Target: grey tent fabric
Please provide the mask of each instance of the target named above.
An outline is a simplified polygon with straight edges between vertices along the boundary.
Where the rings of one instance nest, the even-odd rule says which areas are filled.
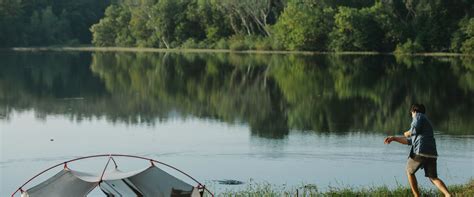
[[[81,197],[85,196],[96,186],[96,182],[88,182],[81,179],[74,175],[71,170],[65,168],[52,177],[41,183],[33,187],[22,193],[22,197],[46,197],[44,196],[53,197],[62,197],[66,196],[75,197]]]
[[[156,197],[181,196],[187,196],[196,197],[200,196],[198,189],[154,166],[149,167],[141,170],[130,172],[122,172],[116,169],[106,172],[102,180],[99,185],[100,175],[92,174],[64,169],[49,179],[22,193],[23,197],[49,196],[53,197],[60,196],[85,196],[98,184],[101,190],[108,196],[152,196]]]
[[[158,197],[181,196],[200,196],[198,191],[194,187],[158,168],[154,166],[152,166],[141,172],[127,178],[118,180],[107,178],[99,185],[103,192],[109,195],[116,195],[116,192],[120,191],[128,193],[134,194],[134,196],[153,196]]]
[[[105,181],[100,184],[100,189],[108,196],[144,196],[144,194],[137,189],[129,180],[123,179],[125,180],[115,180]]]
[[[115,169],[108,171],[104,174],[103,181],[99,185],[100,189],[109,196],[143,196],[140,191],[137,192],[136,186],[135,188],[131,182],[127,184],[124,182],[129,182],[126,178],[131,177],[148,169],[149,168],[145,168],[140,170],[128,172],[123,172],[117,169]],[[89,174],[75,171],[74,174],[83,180],[90,181],[95,181],[100,180],[100,176],[90,176]]]

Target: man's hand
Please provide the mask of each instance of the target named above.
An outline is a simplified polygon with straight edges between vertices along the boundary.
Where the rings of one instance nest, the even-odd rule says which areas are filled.
[[[404,131],[404,136],[408,138],[411,136],[411,132],[410,131],[406,131],[405,133]]]
[[[385,144],[389,144],[393,141],[395,141],[401,144],[408,144],[408,142],[407,138],[403,136],[404,137],[400,136],[389,136],[385,138],[384,142]]]
[[[393,136],[389,136],[385,138],[384,143],[385,144],[390,144],[393,140],[394,137]]]

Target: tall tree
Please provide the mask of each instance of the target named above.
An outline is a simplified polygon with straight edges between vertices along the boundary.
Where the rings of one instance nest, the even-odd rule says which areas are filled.
[[[71,39],[70,31],[70,26],[69,22],[65,19],[57,16],[53,13],[52,7],[46,7],[45,9],[38,11],[33,12],[33,14],[30,19],[30,23],[31,23],[28,36],[30,41],[30,45],[38,46],[56,44],[61,44],[66,42]]]
[[[322,51],[327,50],[328,36],[332,29],[334,24],[333,18],[334,16],[334,10],[331,8],[327,8],[310,3],[290,2],[287,6],[277,22],[273,27],[274,33],[274,37],[289,50],[317,50]]]
[[[92,43],[97,46],[121,46],[129,44],[127,39],[129,31],[128,30],[129,17],[130,17],[129,13],[127,9],[121,6],[117,5],[111,5],[106,9],[105,13],[105,17],[96,24],[91,27],[91,31],[93,34],[93,38]]]
[[[465,35],[465,39],[462,43],[461,48],[461,52],[468,54],[474,54],[474,18],[472,18],[466,22],[465,21],[465,25],[461,27]]]
[[[0,46],[11,46],[23,42],[23,35],[19,32],[23,32],[23,28],[21,24],[21,18],[23,11],[21,8],[21,0],[0,0]]]
[[[373,8],[365,8],[359,9],[344,7],[340,7],[334,18],[335,22],[335,26],[333,30],[330,34],[331,43],[330,44],[330,48],[335,51],[378,51],[382,48],[381,44],[384,36],[384,33],[375,19],[374,10]]]
[[[243,0],[239,1],[229,0],[221,0],[223,1],[218,1],[217,5],[222,12],[227,13],[227,16],[235,33],[240,34],[245,34],[250,35],[257,34],[261,34],[267,36],[271,35],[268,29],[269,21],[271,17],[280,13],[274,11],[277,11],[281,5],[278,0]]]
[[[167,48],[171,48],[170,44],[173,40],[175,27],[178,22],[177,20],[180,11],[179,7],[182,2],[181,0],[161,0],[151,8],[151,17],[147,25],[153,29],[153,37],[157,38]]]

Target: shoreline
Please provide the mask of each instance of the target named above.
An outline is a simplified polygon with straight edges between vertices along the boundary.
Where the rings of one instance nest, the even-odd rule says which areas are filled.
[[[149,48],[127,47],[13,47],[9,48],[1,48],[0,50],[7,51],[32,52],[51,51],[75,51],[98,52],[145,52],[162,53],[166,52],[181,53],[229,53],[252,54],[288,54],[311,55],[387,55],[414,56],[439,57],[464,57],[469,56],[474,57],[474,54],[451,53],[441,52],[418,53],[412,54],[396,54],[392,52],[357,51],[334,52],[314,51],[294,51],[272,50],[246,50],[238,51],[240,50],[220,49],[197,49],[175,48],[171,49],[157,48]]]
[[[385,186],[369,186],[360,188],[346,187],[331,187],[326,191],[322,191],[315,185],[304,185],[300,187],[295,187],[291,188],[278,186],[269,184],[258,184],[258,183],[247,187],[243,190],[238,191],[230,190],[214,193],[218,196],[272,196],[350,196],[390,196],[411,197],[412,193],[410,187],[407,185],[402,185],[392,188]],[[447,186],[451,194],[455,196],[474,196],[474,179],[471,180],[463,184],[455,184]],[[421,196],[439,196],[443,194],[435,187],[431,186],[432,187],[419,187]]]

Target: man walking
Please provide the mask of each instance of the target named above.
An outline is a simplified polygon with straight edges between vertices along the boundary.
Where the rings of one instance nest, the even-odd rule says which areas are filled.
[[[421,104],[413,104],[410,109],[410,113],[413,119],[409,131],[404,132],[404,136],[390,136],[384,139],[384,143],[389,144],[393,141],[411,146],[410,152],[406,167],[406,171],[413,195],[416,197],[420,196],[420,195],[415,174],[419,168],[424,168],[425,176],[429,178],[432,183],[446,196],[451,196],[446,186],[442,180],[437,177],[437,156],[436,143],[434,137],[432,125],[425,114],[425,107]]]

